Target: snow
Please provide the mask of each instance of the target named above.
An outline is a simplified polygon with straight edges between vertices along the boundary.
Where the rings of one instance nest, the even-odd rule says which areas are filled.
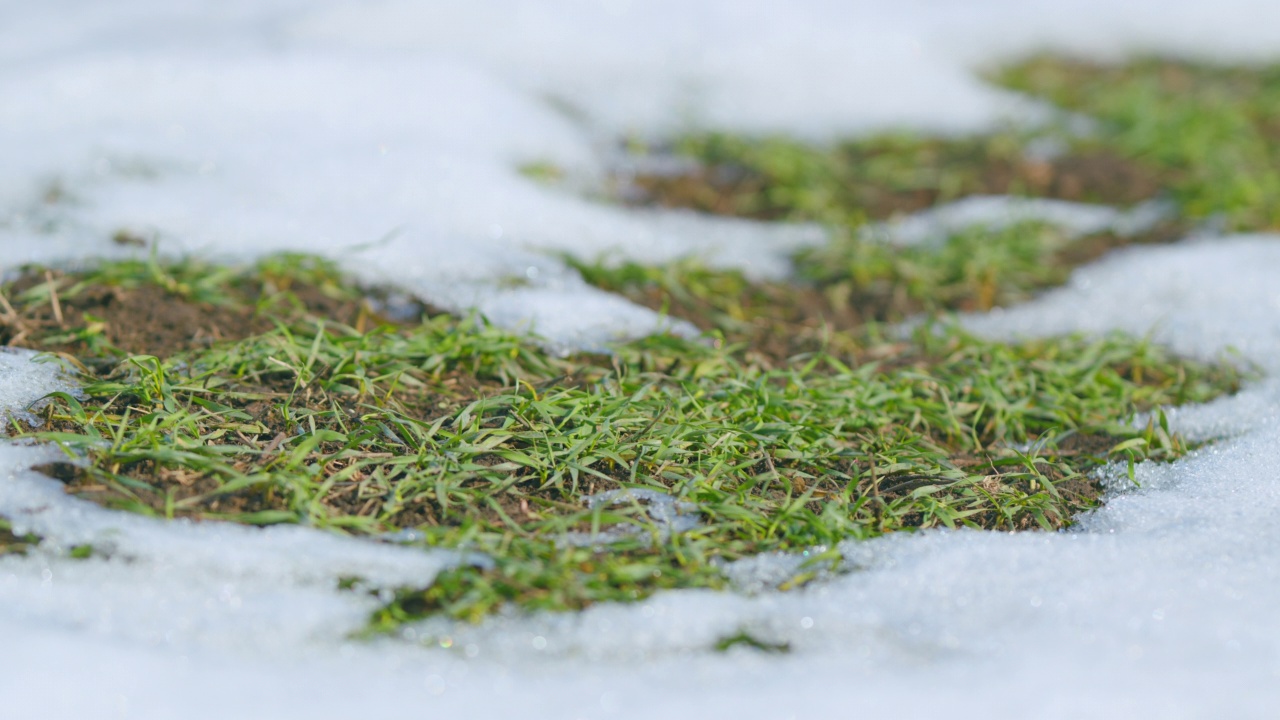
[[[157,57],[117,56],[51,63],[6,78],[0,125],[5,130],[4,175],[0,180],[0,239],[7,263],[128,254],[110,239],[119,230],[157,240],[165,255],[195,253],[235,260],[273,250],[309,251],[344,257],[352,272],[372,281],[391,280],[448,308],[478,307],[501,325],[531,327],[555,344],[597,347],[613,339],[651,334],[667,322],[654,313],[591,289],[551,253],[628,257],[656,262],[697,254],[714,264],[730,262],[758,275],[779,275],[789,251],[824,237],[816,228],[777,226],[675,213],[629,213],[536,186],[514,172],[520,162],[547,159],[591,173],[591,140],[553,110],[473,68],[447,60],[333,58],[302,51],[295,56],[239,56],[216,63],[180,52]]]
[[[161,252],[235,259],[288,248],[328,254],[361,278],[394,283],[447,306],[480,308],[503,325],[532,327],[560,347],[588,347],[661,328],[657,315],[587,287],[555,254],[656,261],[693,254],[767,278],[785,274],[788,252],[823,240],[819,230],[613,208],[522,179],[520,163],[550,160],[586,188],[602,176],[620,135],[658,136],[689,126],[784,132],[819,138],[895,125],[950,132],[1044,117],[1046,110],[983,86],[973,71],[992,60],[1045,47],[1104,56],[1160,51],[1223,59],[1274,57],[1280,40],[1280,5],[1253,0],[1214,3],[1078,0],[679,2],[472,0],[466,3],[242,1],[200,4],[0,0],[0,270],[33,260],[71,263],[141,252],[109,241],[120,228],[160,240]],[[1066,534],[926,533],[842,547],[855,571],[790,593],[665,593],[637,605],[596,607],[580,615],[501,618],[479,626],[426,625],[415,638],[350,642],[376,597],[337,589],[339,577],[361,575],[372,589],[428,579],[460,557],[310,531],[169,523],[104,510],[66,496],[55,482],[25,469],[57,457],[51,448],[0,446],[0,513],[48,542],[26,558],[0,558],[0,713],[15,717],[334,717],[415,712],[471,717],[825,717],[867,714],[1046,717],[1271,717],[1280,702],[1280,482],[1280,386],[1272,378],[1235,397],[1173,413],[1170,421],[1196,438],[1231,437],[1169,467],[1138,467],[1139,483]],[[1204,358],[1229,349],[1275,376],[1280,356],[1280,243],[1260,237],[1196,237],[1174,247],[1131,249],[1078,272],[1071,285],[1026,306],[968,320],[996,337],[1126,329]],[[0,409],[13,414],[64,384],[54,366],[0,353]],[[743,629],[794,648],[788,656],[708,652],[710,643]],[[746,588],[794,556],[734,569]],[[88,541],[101,552],[75,561],[57,550]]]
[[[28,350],[4,347],[0,349],[0,378],[4,378],[0,386],[0,422],[10,422],[12,418],[36,425],[41,421],[32,413],[41,407],[41,398],[52,393],[61,392],[78,395],[78,391],[73,381],[65,375],[61,366],[51,358],[37,358],[37,353]]]
[[[692,503],[678,501],[669,494],[653,490],[637,488],[633,489],[624,488],[588,495],[583,499],[588,508],[619,506],[643,506],[649,519],[658,526],[660,538],[669,537],[671,533],[687,532],[699,526],[697,506]],[[571,532],[564,535],[562,541],[569,544],[605,548],[608,544],[628,537],[649,536],[650,530],[637,526],[625,526],[596,532]]]
[[[1032,303],[968,320],[973,329],[1002,336],[1061,334],[1072,332],[1100,332],[1117,329],[1138,335],[1147,335],[1182,354],[1211,360],[1232,354],[1273,372],[1280,368],[1280,286],[1273,281],[1280,268],[1280,237],[1269,235],[1190,239],[1178,245],[1120,251],[1074,274],[1069,283]]]
[[[1101,205],[1051,199],[985,195],[970,197],[936,206],[914,214],[869,225],[863,229],[867,237],[877,241],[903,246],[919,245],[923,246],[938,245],[950,237],[973,228],[997,231],[1025,223],[1037,223],[1057,227],[1066,237],[1073,238],[1108,232],[1124,237],[1137,235],[1150,230],[1173,214],[1174,210],[1167,202],[1159,200],[1146,201],[1127,211]]]

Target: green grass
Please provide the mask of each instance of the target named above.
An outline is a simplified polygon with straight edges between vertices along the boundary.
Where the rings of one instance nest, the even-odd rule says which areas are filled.
[[[717,563],[765,551],[795,550],[926,527],[1060,528],[1097,501],[1089,472],[1105,461],[1175,458],[1186,446],[1159,424],[1134,429],[1127,421],[1136,411],[1211,398],[1237,386],[1238,372],[1177,359],[1141,340],[1070,338],[1014,345],[983,341],[947,325],[925,325],[909,340],[877,344],[881,360],[850,365],[821,352],[781,364],[755,362],[738,349],[662,336],[620,347],[612,357],[555,358],[532,341],[465,318],[438,315],[400,326],[382,321],[362,329],[314,315],[300,298],[323,286],[338,299],[362,296],[319,260],[291,257],[248,268],[115,263],[14,296],[18,311],[39,318],[55,294],[70,314],[82,289],[104,284],[163,287],[174,303],[220,303],[229,313],[242,305],[273,322],[271,329],[162,357],[122,354],[106,340],[83,342],[84,328],[58,328],[42,340],[79,343],[81,363],[98,373],[84,378],[84,399],[56,393],[41,430],[12,425],[10,434],[55,443],[91,463],[68,487],[103,504],[159,517],[188,517],[258,524],[295,523],[361,536],[414,527],[425,545],[479,551],[493,564],[452,570],[421,588],[403,588],[371,621],[376,630],[438,612],[473,621],[501,608],[572,610],[598,602],[639,599],[664,588],[725,586]],[[654,489],[693,505],[698,526],[671,534],[642,501],[588,506],[586,496],[620,488]],[[612,531],[583,546],[568,540]]]
[[[1029,300],[1038,291],[1064,283],[1074,265],[1063,257],[1080,246],[1049,226],[1026,223],[995,231],[976,228],[950,236],[938,247],[899,247],[844,237],[823,247],[804,251],[796,259],[798,282],[752,282],[737,271],[709,268],[695,260],[684,260],[661,266],[590,263],[567,258],[588,282],[659,311],[692,321],[702,329],[718,332],[728,343],[742,343],[777,360],[815,351],[861,355],[869,325],[906,320],[920,315],[938,317],[954,311],[981,311]]]
[[[1019,302],[1063,282],[1073,268],[1123,244],[1177,240],[1190,223],[1219,219],[1233,230],[1271,230],[1280,226],[1280,71],[1273,67],[1218,66],[1149,58],[1119,65],[1099,65],[1043,55],[991,72],[992,81],[1096,120],[1096,130],[1084,136],[1057,126],[952,138],[932,138],[900,133],[815,145],[783,137],[710,133],[679,138],[669,150],[697,161],[699,169],[679,176],[643,176],[629,180],[638,202],[689,208],[724,215],[819,222],[831,230],[832,242],[796,257],[799,278],[827,292],[834,303],[873,309],[873,319],[899,319],[922,311],[987,309]],[[976,194],[988,193],[1040,196],[1124,205],[1155,197],[1171,197],[1183,219],[1138,237],[1102,236],[1068,239],[1043,226],[1025,225],[998,232],[977,228],[949,239],[941,249],[894,249],[867,238],[858,230],[868,222]],[[1037,156],[1035,144],[1056,143],[1057,156]]]
[[[1101,121],[1097,141],[1155,168],[1189,217],[1204,218],[1221,214],[1233,230],[1280,228],[1280,68],[1199,64],[1151,58],[1120,65],[1101,65],[1044,56],[993,72],[993,79],[1004,86],[1040,97],[1068,110],[1082,113]]]
[[[1280,225],[1280,68],[1203,64],[1156,58],[1109,65],[1039,55],[989,73],[991,81],[1095,120],[1097,129],[1085,135],[1054,126],[1033,130],[1008,129],[985,135],[943,139],[896,133],[817,146],[782,137],[711,133],[680,138],[671,149],[700,163],[705,170],[681,177],[640,177],[637,183],[647,201],[740,216],[810,220],[845,227],[969,195],[1000,192],[1126,205],[1163,191],[1171,194],[1187,217],[1201,219],[1222,215],[1234,230],[1273,229]],[[1051,140],[1063,151],[1060,157],[1042,160],[1027,152],[1033,143]]]
[[[871,309],[874,320],[899,320],[916,313],[941,310],[983,310],[1024,301],[1042,289],[1061,284],[1074,268],[1119,245],[1172,239],[1175,228],[1164,226],[1138,237],[1098,236],[1072,239],[1043,224],[1027,223],[997,231],[977,227],[948,238],[942,247],[896,248],[859,232],[869,221],[915,211],[973,194],[1003,193],[1129,204],[1158,195],[1160,185],[1144,163],[1124,159],[1115,149],[1094,143],[1069,145],[1066,155],[1054,161],[1034,161],[1025,154],[1036,135],[1006,131],[991,135],[944,140],[897,134],[818,147],[785,138],[712,134],[682,138],[675,150],[696,160],[703,169],[680,177],[638,177],[634,182],[649,202],[745,217],[817,222],[827,226],[832,238],[826,246],[800,253],[795,259],[799,279],[827,291],[834,302]]]
[[[554,184],[559,182],[564,179],[565,173],[560,167],[552,163],[546,162],[533,162],[522,165],[518,168],[519,172],[524,176],[530,179],[543,184]]]
[[[1040,55],[990,72],[991,81],[1096,120],[1096,131],[1083,135],[1056,125],[1038,129],[1006,129],[976,137],[936,138],[900,133],[815,145],[784,137],[709,133],[680,137],[669,150],[697,161],[703,169],[680,177],[642,176],[631,181],[641,201],[744,217],[817,221],[839,230],[973,194],[1004,193],[1126,205],[1165,192],[1175,200],[1184,216],[1194,221],[1221,217],[1232,230],[1255,230],[1280,228],[1280,68],[1194,63],[1156,58],[1106,65]],[[1041,160],[1029,149],[1048,140],[1059,146],[1061,156]]]
[[[717,213],[772,219],[808,220],[843,225],[860,223],[871,217],[881,217],[904,207],[925,206],[979,192],[986,187],[983,169],[995,164],[1013,164],[1026,140],[1013,132],[947,141],[904,134],[881,136],[820,147],[779,136],[752,137],[721,133],[683,137],[675,146],[675,152],[693,158],[713,171],[703,178],[703,186],[682,185],[661,186],[659,177],[648,180],[669,202],[702,201],[710,207],[712,193],[721,196]]]
[[[1101,138],[1082,138],[1053,126],[1035,129],[1006,128],[988,134],[941,138],[899,132],[818,145],[786,137],[745,135],[717,132],[684,136],[660,152],[672,152],[695,162],[694,170],[672,175],[645,175],[619,178],[638,202],[692,208],[716,214],[819,222],[836,227],[852,227],[976,194],[1009,194],[1128,206],[1152,198],[1162,190],[1160,167],[1135,157]]]
[[[1063,283],[1070,269],[1057,261],[1054,254],[1069,242],[1051,227],[1035,224],[1022,224],[997,231],[974,229],[950,236],[940,248],[893,248],[875,242],[848,241],[804,254],[801,264],[802,275],[830,289],[831,293],[847,296],[876,295],[892,298],[895,292],[905,308],[927,310],[984,310],[1029,299],[1035,290]]]

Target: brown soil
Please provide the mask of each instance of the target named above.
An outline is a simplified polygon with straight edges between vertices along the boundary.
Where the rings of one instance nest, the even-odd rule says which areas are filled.
[[[877,343],[867,345],[858,341],[870,323],[894,323],[932,311],[979,312],[1001,304],[999,297],[964,296],[942,307],[931,307],[886,280],[856,290],[845,284],[823,287],[777,282],[742,282],[735,291],[712,299],[673,293],[654,283],[604,288],[646,307],[690,322],[704,332],[720,332],[728,344],[742,344],[747,352],[777,368],[797,356],[824,349],[827,353],[856,362],[899,358],[902,347]],[[1094,235],[1071,242],[1051,262],[1066,271],[1093,261],[1111,251],[1125,246],[1170,243],[1183,236],[1182,227],[1170,222],[1140,236]]]
[[[20,536],[13,533],[11,525],[4,519],[0,517],[0,557],[12,554],[24,555],[29,548],[39,543],[40,538],[34,535],[28,534]]]
[[[938,141],[913,144],[910,152],[921,168],[911,187],[895,186],[857,170],[882,155],[901,151],[890,143],[880,146],[849,145],[841,149],[849,169],[838,200],[844,208],[861,210],[870,220],[919,211],[937,204],[973,194],[1011,194],[1126,205],[1156,197],[1162,189],[1158,174],[1149,168],[1104,149],[1078,151],[1050,160],[1031,160],[981,140]],[[744,284],[738,293],[711,301],[674,295],[655,285],[605,288],[646,306],[689,321],[705,331],[720,330],[729,343],[740,343],[774,365],[823,347],[838,355],[857,355],[857,347],[842,335],[858,331],[871,322],[896,322],[931,310],[984,311],[1004,302],[1023,300],[1040,287],[1006,298],[998,297],[998,288],[974,288],[976,294],[946,300],[943,307],[928,307],[888,280],[851,290],[848,286],[817,287],[780,283]],[[774,220],[790,216],[789,207],[771,204],[769,178],[739,165],[709,165],[681,175],[643,175],[630,179],[625,199],[633,204],[692,209],[715,214]],[[1185,227],[1171,221],[1135,238],[1103,233],[1070,242],[1047,265],[1062,269],[1061,280],[1071,268],[1091,262],[1112,250],[1126,245],[1168,243],[1182,236]],[[725,307],[737,309],[731,318]]]
[[[218,303],[202,302],[151,283],[129,287],[103,284],[78,285],[75,277],[58,272],[26,274],[4,288],[4,307],[0,307],[0,345],[66,353],[93,361],[97,355],[146,354],[163,358],[268,331],[274,327],[272,320],[256,310],[261,292],[241,288]],[[354,325],[374,315],[364,300],[335,298],[312,286],[291,287],[287,301],[298,304],[297,311]],[[54,288],[45,302],[20,304],[10,299],[39,286]],[[271,305],[274,312],[282,310],[278,305]]]
[[[398,324],[375,312],[366,298],[333,296],[314,286],[292,283],[287,292],[265,299],[261,288],[231,286],[218,302],[206,302],[148,283],[130,285],[81,284],[79,277],[53,271],[27,274],[6,285],[0,295],[0,344],[57,352],[74,357],[96,375],[108,376],[123,355],[144,354],[166,358],[267,332],[275,327],[275,321],[319,318],[364,330],[377,325]],[[289,509],[292,499],[271,488],[254,487],[223,494],[219,478],[156,465],[148,461],[113,471],[151,486],[128,489],[102,483],[91,473],[71,463],[53,463],[36,469],[67,484],[68,491],[109,506],[142,506],[161,514],[170,503],[176,504],[174,515],[195,517],[230,516]],[[238,384],[234,395],[219,399],[251,416],[262,432],[241,431],[222,441],[255,452],[273,453],[292,431],[280,409],[293,395],[294,379],[288,372]],[[484,396],[501,391],[501,385],[460,371],[446,375],[432,391],[401,388],[395,397],[406,412],[430,420]],[[381,508],[382,494],[371,496],[358,474],[355,481],[339,484],[321,501],[337,514],[361,517]],[[336,399],[309,389],[292,397],[291,410],[329,411],[336,400],[352,418],[369,411],[348,397]],[[402,526],[439,523],[430,507],[404,507]],[[23,303],[11,300],[38,286],[54,287],[46,301]],[[420,316],[434,316],[441,311],[420,304]],[[54,423],[52,429],[78,433],[79,427]],[[239,469],[244,470],[261,458],[248,455]],[[332,462],[325,474],[338,473],[344,465]],[[136,399],[119,398],[117,412]],[[7,540],[0,532],[0,548]],[[376,301],[380,291],[370,291]]]
[[[691,297],[677,297],[656,285],[608,289],[622,294],[634,302],[692,323],[704,332],[721,331],[727,344],[743,344],[747,352],[762,359],[772,366],[780,366],[799,354],[813,352],[832,342],[848,346],[841,348],[849,352],[854,346],[845,342],[847,332],[865,326],[868,322],[885,319],[893,313],[892,298],[878,297],[857,298],[846,302],[834,302],[820,289],[767,282],[745,286],[733,304],[740,310],[731,318],[715,304]]]
[[[1163,189],[1156,172],[1106,150],[1080,152],[1045,161],[1016,158],[976,150],[952,157],[940,150],[930,165],[939,170],[951,167],[962,169],[963,180],[944,188],[941,181],[925,182],[913,187],[890,187],[882,181],[851,175],[842,186],[845,207],[861,210],[869,219],[878,220],[915,212],[968,195],[1008,194],[1128,206],[1154,197]],[[622,199],[634,205],[692,209],[713,214],[751,217],[773,221],[789,216],[788,208],[769,203],[764,193],[768,186],[768,178],[741,166],[709,166],[681,175],[640,175],[628,180]],[[878,152],[852,148],[847,153],[851,167],[873,160]]]
[[[403,325],[445,313],[429,304],[413,301],[399,313],[408,317],[392,319],[377,310],[389,294],[378,288],[368,289],[363,296],[343,296],[313,285],[295,282],[282,289],[240,284],[224,288],[226,294],[215,301],[203,300],[147,282],[124,285],[80,282],[81,277],[56,271],[27,273],[0,288],[0,345],[61,353],[76,357],[92,370],[105,371],[121,356],[143,354],[165,358],[266,332],[274,328],[276,321],[291,322],[308,316],[346,325],[362,331],[378,325]],[[18,301],[23,294],[39,287],[43,301],[25,303]]]
[[[89,347],[84,341],[67,335],[67,328],[82,328],[100,324],[101,337],[109,344],[129,354],[148,354],[164,357],[209,345],[220,340],[233,340],[269,329],[270,325],[263,319],[255,318],[251,309],[246,307],[222,307],[186,302],[158,287],[147,285],[132,289],[108,286],[96,286],[87,288],[73,297],[60,298],[57,312],[52,303],[30,308],[23,314],[0,321],[0,341],[7,345],[65,352],[76,355],[85,354]]]

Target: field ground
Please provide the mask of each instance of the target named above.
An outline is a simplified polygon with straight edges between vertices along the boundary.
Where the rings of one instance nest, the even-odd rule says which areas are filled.
[[[1152,59],[1109,67],[1039,56],[991,74],[994,81],[1096,120],[1090,133],[1055,124],[970,137],[881,136],[819,146],[780,137],[701,134],[634,151],[683,159],[679,173],[616,175],[605,192],[615,203],[692,209],[726,216],[819,222],[832,234],[828,245],[798,254],[792,281],[763,282],[687,260],[659,267],[568,258],[588,282],[699,327],[702,338],[655,337],[619,346],[611,354],[558,357],[532,338],[497,329],[478,317],[455,317],[384,288],[361,287],[315,256],[280,255],[243,267],[152,261],[110,262],[84,271],[31,267],[4,285],[0,340],[55,354],[81,375],[84,396],[58,395],[38,428],[13,420],[9,435],[59,443],[69,460],[44,467],[70,492],[112,507],[159,517],[310,526],[374,538],[412,530],[411,543],[476,551],[488,559],[445,571],[429,585],[398,589],[368,621],[375,635],[436,614],[477,621],[498,610],[578,610],[603,601],[636,601],[668,588],[734,589],[726,564],[768,552],[809,552],[812,558],[775,587],[787,591],[847,570],[835,548],[841,541],[934,527],[1055,532],[1103,501],[1100,467],[1182,457],[1190,446],[1165,424],[1159,408],[1203,402],[1237,391],[1251,369],[1178,357],[1147,340],[1117,335],[1005,343],[974,337],[955,324],[954,314],[1011,306],[1065,282],[1073,269],[1127,245],[1168,243],[1202,227],[1265,231],[1280,225],[1280,76],[1274,70],[1207,66]],[[1045,222],[969,228],[934,244],[895,247],[866,235],[869,224],[988,193],[1128,206],[1169,201],[1177,212],[1140,232],[1073,235]],[[19,553],[40,540],[0,528],[0,553]],[[733,635],[715,646],[778,649],[750,635]],[[528,172],[553,185],[560,174],[544,164]],[[363,578],[352,576],[341,585],[360,593]]]

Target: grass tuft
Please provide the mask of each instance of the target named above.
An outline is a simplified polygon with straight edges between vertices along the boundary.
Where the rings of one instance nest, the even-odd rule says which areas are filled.
[[[1124,157],[1153,168],[1189,216],[1196,218],[1224,217],[1229,228],[1239,230],[1275,229],[1280,226],[1280,79],[1280,68],[1201,64],[1154,57],[1112,66],[1048,56],[1038,56],[993,73],[993,79],[1006,87],[1040,97],[1073,112],[1084,113],[1099,120],[1098,140]]]
[[[663,588],[726,586],[720,563],[765,551],[794,550],[920,528],[1056,529],[1097,502],[1099,488],[1089,472],[1109,460],[1176,458],[1187,446],[1158,423],[1140,429],[1127,424],[1134,413],[1171,404],[1202,401],[1234,388],[1240,375],[1231,369],[1184,361],[1142,340],[1069,338],[1013,345],[984,341],[948,325],[922,325],[908,341],[860,338],[866,349],[855,364],[819,350],[793,362],[760,362],[736,347],[659,336],[620,347],[613,356],[552,357],[531,340],[467,319],[423,311],[415,320],[395,322],[378,314],[366,290],[350,286],[319,261],[291,256],[244,268],[107,264],[83,276],[49,275],[63,305],[63,322],[50,317],[46,294],[23,291],[23,277],[4,290],[15,308],[5,330],[35,347],[74,349],[86,372],[81,399],[57,392],[42,412],[46,425],[14,434],[57,444],[88,465],[57,464],[69,491],[113,507],[151,515],[258,524],[297,523],[366,537],[413,528],[424,545],[479,552],[492,563],[450,570],[423,587],[401,589],[370,621],[383,631],[428,614],[475,620],[504,607],[573,611],[597,602],[641,599]],[[87,308],[109,296],[113,308],[158,291],[175,317],[198,308],[222,324],[220,339],[186,338],[167,356],[128,353],[115,344],[127,317],[92,321]],[[628,489],[611,502],[592,502],[604,492]]]

